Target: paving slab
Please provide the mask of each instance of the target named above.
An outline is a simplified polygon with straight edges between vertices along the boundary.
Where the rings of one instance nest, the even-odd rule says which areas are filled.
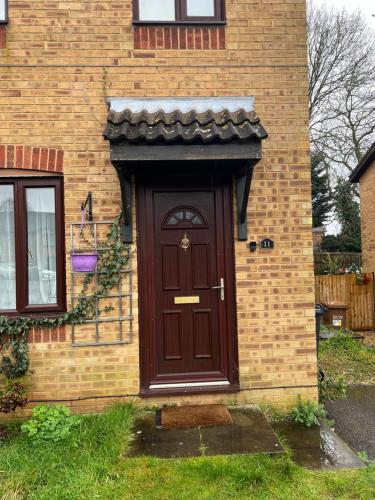
[[[200,456],[201,443],[199,430],[194,428],[190,429],[177,429],[167,430],[155,426],[155,412],[144,416],[136,422],[135,431],[135,439],[131,444],[129,456],[151,456],[159,458],[186,458]]]
[[[277,439],[270,425],[262,414],[251,410],[231,410],[231,414],[233,419],[233,425],[209,427],[201,428],[202,443],[204,446],[204,452],[206,456],[221,455],[244,454],[255,454],[259,453],[272,454],[285,452]]]
[[[322,468],[329,469],[360,468],[364,467],[363,463],[343,440],[331,429],[321,422],[320,426],[316,425],[309,428],[302,424],[288,421],[274,424],[274,428],[285,438],[293,453],[293,460],[298,464],[307,468],[318,469]]]
[[[286,421],[284,422],[275,423],[273,426],[286,440],[293,452],[293,460],[298,464],[304,467],[312,468],[316,469],[321,467],[320,434],[320,428],[318,425],[308,428],[302,424]]]
[[[263,453],[268,454],[280,453],[284,452],[271,427],[263,415],[253,410],[243,409],[230,410],[233,420],[233,425],[207,427],[187,429],[163,429],[155,425],[155,413],[149,413],[136,422],[135,431],[135,439],[132,444],[129,455],[133,457],[140,456],[151,456],[159,458],[184,458],[202,456]]]

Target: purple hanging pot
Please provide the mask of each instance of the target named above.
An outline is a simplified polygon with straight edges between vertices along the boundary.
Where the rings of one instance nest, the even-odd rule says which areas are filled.
[[[95,271],[98,259],[98,253],[94,253],[92,254],[71,254],[71,258],[72,270],[75,272],[93,272]]]

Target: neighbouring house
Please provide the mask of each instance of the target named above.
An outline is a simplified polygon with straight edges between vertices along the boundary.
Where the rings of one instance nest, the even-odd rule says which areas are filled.
[[[0,311],[1,315],[57,317],[76,304],[86,275],[72,269],[70,252],[102,245],[111,223],[123,209],[122,243],[130,258],[120,271],[122,278],[106,299],[100,298],[91,318],[83,324],[29,332],[31,364],[27,379],[28,395],[32,401],[64,401],[80,412],[95,411],[124,396],[148,398],[147,404],[229,401],[291,405],[299,394],[305,399],[317,399],[313,258],[309,143],[305,0],[139,0],[115,2],[73,0],[66,2],[0,0],[5,14],[0,30]]]
[[[359,183],[360,191],[361,221],[362,258],[363,271],[367,273],[375,271],[375,235],[374,231],[375,219],[375,204],[374,200],[375,178],[375,141],[353,172],[350,178],[352,183]]]

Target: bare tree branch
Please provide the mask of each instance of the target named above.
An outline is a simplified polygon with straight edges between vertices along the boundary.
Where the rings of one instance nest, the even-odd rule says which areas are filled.
[[[314,5],[313,0],[309,0],[308,9],[308,37],[310,130],[312,149],[326,158],[332,181],[340,175],[348,175],[356,166],[374,139],[375,125],[375,35],[360,12],[348,13],[345,9],[337,10]]]

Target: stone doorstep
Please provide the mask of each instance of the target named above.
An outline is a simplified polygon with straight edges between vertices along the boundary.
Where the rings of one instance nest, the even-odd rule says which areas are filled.
[[[233,408],[228,408],[233,418],[233,425],[195,428],[166,430],[156,426],[155,412],[148,413],[138,420],[135,427],[135,437],[127,456],[132,457],[149,456],[165,459],[189,458],[203,456],[232,455],[265,454],[271,455],[284,453],[284,449],[278,440],[271,426],[262,413],[253,408]],[[344,441],[331,429],[324,424],[310,428],[291,422],[280,422],[273,426],[287,441],[293,453],[293,458],[296,463],[304,467],[316,469],[340,469],[361,468],[366,467],[363,463]]]
[[[128,456],[134,457],[139,456],[151,456],[159,458],[183,458],[204,456],[248,454],[282,454],[284,451],[270,425],[261,413],[248,409],[229,409],[233,419],[233,425],[205,427],[198,428],[165,430],[155,426],[155,413],[148,414],[137,421],[135,428],[135,437]]]

